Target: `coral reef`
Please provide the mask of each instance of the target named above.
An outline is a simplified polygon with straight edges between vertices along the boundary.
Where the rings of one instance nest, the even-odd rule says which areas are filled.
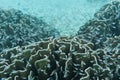
[[[96,47],[95,46],[95,50],[97,48],[99,48],[103,46],[103,42],[107,40],[107,38],[108,38],[120,35],[120,12],[119,14],[120,10],[120,1],[114,1],[111,3],[109,3],[102,7],[99,11],[95,13],[94,18],[89,21],[84,25],[81,27],[80,28],[77,34],[77,36],[78,34],[80,38],[83,38],[89,40],[94,43]]]
[[[22,46],[27,45],[34,42],[39,41],[44,38],[51,37],[51,36],[55,37],[55,33],[56,34],[58,33],[56,29],[52,27],[45,22],[44,22],[42,18],[37,18],[27,14],[22,13],[20,10],[11,9],[7,10],[0,9],[0,52],[4,49],[6,49],[11,48],[17,46]]]
[[[29,45],[21,47],[23,48],[18,47],[12,48],[6,51],[2,52],[1,56],[0,57],[0,77],[9,80],[119,80],[120,78],[120,55],[111,56],[108,52],[102,49],[93,50],[94,44],[85,40],[75,37],[73,38],[62,37],[58,39],[53,39],[51,38],[47,40],[42,41]]]
[[[105,41],[104,44],[104,49],[111,58],[112,60],[114,57],[115,62],[112,63],[113,64],[117,67],[114,67],[119,71],[115,71],[113,70],[114,73],[118,73],[113,75],[116,77],[118,77],[119,75],[119,78],[115,79],[118,80],[120,79],[120,44],[119,45],[120,41],[120,36],[115,36],[114,38],[110,38]],[[109,59],[109,64],[111,64],[111,59],[110,61]],[[107,57],[106,56],[106,58],[107,58]],[[116,66],[116,64],[117,64],[117,65]]]
[[[114,55],[116,51],[118,55],[119,53],[120,55],[120,43],[119,45],[120,41],[120,36],[116,36],[113,38],[108,38],[104,43],[104,47],[106,47],[106,51],[113,52],[110,54],[114,53]]]
[[[49,32],[45,32],[48,34],[43,34],[44,29],[39,32],[42,32],[39,34],[40,40],[39,42],[36,42],[36,37],[30,38],[32,37],[29,38],[30,42],[35,42],[28,45],[24,45],[15,47],[7,49],[1,52],[0,57],[0,77],[4,80],[120,80],[120,31],[120,24],[119,14],[120,2],[118,1],[113,1],[113,2],[106,5],[102,8],[96,13],[94,18],[80,28],[77,35],[73,37],[48,38],[44,38],[45,35],[49,36],[52,34],[48,35]],[[43,29],[46,27],[46,23],[42,22],[40,23],[38,19],[32,17],[28,15],[19,15],[22,16],[26,16],[19,19],[13,18],[5,19],[1,19],[5,22],[7,21],[6,25],[5,23],[1,23],[2,26],[0,35],[5,34],[11,36],[16,33],[15,32],[15,31],[21,32],[25,32],[30,33],[27,31],[28,30],[32,30],[33,33],[34,29],[32,25],[31,27],[29,22],[33,20],[34,27],[35,27],[36,24],[41,25],[36,27],[35,32],[40,33],[36,31],[39,27],[43,26]],[[18,24],[25,25],[29,25],[26,31],[26,29],[19,27],[15,27]],[[4,40],[5,38],[6,37],[2,36],[1,35],[1,43],[3,38]],[[17,13],[13,10],[14,14],[19,14]],[[18,36],[22,34],[22,33],[18,34],[15,34]],[[5,12],[6,16],[9,11]],[[13,25],[11,21],[13,21],[13,22],[15,26],[14,26]],[[13,27],[16,30],[14,31],[13,32]],[[10,45],[8,41],[7,45]],[[26,41],[26,37],[22,36],[24,37]],[[28,20],[29,18],[31,20],[29,21]],[[21,20],[23,24],[20,22]],[[9,26],[5,27],[7,25]],[[37,40],[39,40],[38,37]],[[9,25],[11,24],[12,26]],[[16,28],[21,28],[19,29]],[[35,19],[35,23],[34,20]]]

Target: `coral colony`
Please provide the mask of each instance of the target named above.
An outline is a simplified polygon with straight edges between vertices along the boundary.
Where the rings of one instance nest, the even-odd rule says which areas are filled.
[[[39,19],[35,17],[25,14],[24,15],[21,11],[13,9],[8,10],[4,10],[0,9],[0,52],[4,49],[12,48],[18,46],[22,46],[27,45],[31,43],[39,41],[44,38],[50,37],[51,36],[55,37],[55,31],[57,34],[57,31],[49,25],[42,20],[42,18]]]
[[[0,58],[0,77],[4,80],[120,80],[120,35],[120,2],[118,1],[114,1],[110,3],[109,3],[104,6],[97,12],[95,14],[94,18],[89,21],[79,29],[78,33],[73,37],[62,37],[62,36],[58,38],[46,38],[55,34],[55,31],[52,31],[52,33],[50,36],[51,30],[51,28],[47,28],[50,29],[47,33],[46,35],[46,30],[44,31],[39,32],[37,29],[42,30],[47,27],[45,22],[43,21],[38,22],[37,18],[30,17],[32,16],[22,14],[22,12],[18,14],[17,11],[13,10],[12,13],[10,9],[9,11],[0,10],[3,15],[1,19],[2,23],[0,23],[1,27],[0,26],[1,33],[0,31],[1,39],[0,43],[2,47],[2,49],[8,48],[10,48],[5,50],[1,51]],[[21,44],[17,44],[16,39],[20,39],[18,38],[23,39],[24,42]],[[15,37],[11,39],[10,39],[9,35]],[[39,27],[39,25],[43,25],[43,28]],[[36,34],[36,38],[35,36],[33,37],[34,34]],[[32,34],[33,31],[35,31],[36,32]],[[4,41],[7,40],[8,38],[8,41]],[[10,26],[7,25],[10,24]],[[12,29],[14,28],[15,30]],[[6,35],[1,35],[4,34]],[[15,46],[18,45],[20,46]]]

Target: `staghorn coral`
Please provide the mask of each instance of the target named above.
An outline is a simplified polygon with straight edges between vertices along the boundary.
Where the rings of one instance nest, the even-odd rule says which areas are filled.
[[[117,55],[113,57],[106,51],[101,49],[93,50],[94,45],[90,42],[83,39],[80,39],[76,37],[72,38],[64,37],[62,37],[58,39],[52,39],[52,38],[44,40],[44,41],[37,42],[30,45],[24,46],[20,48],[21,47],[15,47],[3,52],[2,53],[0,56],[0,77],[9,80],[79,80],[114,80],[119,80],[120,78],[120,72],[119,74],[120,68],[120,64],[118,63],[119,61],[115,58],[118,58],[120,55]]]
[[[104,47],[103,46],[103,42],[107,40],[107,38],[108,38],[120,35],[120,12],[119,14],[120,10],[120,1],[114,1],[112,2],[107,4],[102,7],[99,11],[95,13],[94,18],[88,21],[85,25],[81,26],[77,34],[77,36],[78,34],[80,38],[83,38],[89,40],[95,44],[95,49],[100,48]]]
[[[40,19],[27,14],[22,13],[20,10],[11,9],[7,10],[0,9],[0,52],[4,49],[11,48],[17,46],[22,46],[27,45],[34,42],[40,41],[41,39],[53,36],[54,37],[57,35],[54,35],[58,33],[56,29],[52,27],[45,22],[44,22],[42,18],[40,18]]]

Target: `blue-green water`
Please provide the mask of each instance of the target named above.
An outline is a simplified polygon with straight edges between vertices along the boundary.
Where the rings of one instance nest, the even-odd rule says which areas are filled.
[[[108,0],[28,0],[30,1],[26,0],[0,0],[0,8],[3,8],[8,9],[13,8],[21,10],[25,13],[26,13],[37,16],[38,17],[43,17],[46,22],[53,25],[53,27],[54,27],[59,30],[61,35],[74,35],[78,30],[81,25],[82,25],[91,18],[92,18],[94,13],[98,10],[99,10],[99,8],[108,2],[110,1]]]
[[[114,1],[111,3],[107,3],[113,0],[64,0],[23,0],[0,0],[0,58],[0,80],[79,80],[120,80],[120,34],[120,1]]]

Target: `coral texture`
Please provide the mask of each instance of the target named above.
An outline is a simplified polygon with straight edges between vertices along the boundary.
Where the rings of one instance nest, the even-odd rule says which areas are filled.
[[[13,48],[6,51],[1,54],[0,59],[0,77],[9,80],[119,80],[120,78],[120,55],[111,56],[107,51],[100,49],[94,50],[93,52],[93,47],[94,47],[93,43],[87,41],[76,37],[72,38],[62,37],[58,39],[50,39],[42,41],[26,46],[22,47],[23,48],[17,47]]]
[[[115,53],[114,52],[117,52],[117,54],[120,54],[120,36],[116,36],[113,38],[108,38],[104,43],[104,47],[106,47],[106,51],[113,52],[111,54],[114,53],[113,56]]]
[[[119,14],[119,10],[120,2],[118,1],[113,1],[113,2],[106,5],[98,11],[95,15],[94,19],[90,20],[89,22],[82,26],[78,32],[77,36],[73,37],[69,37],[51,38],[45,38],[39,41],[40,42],[35,42],[28,45],[23,46],[19,46],[2,51],[0,55],[0,78],[8,80],[120,80],[120,31],[120,26],[119,22],[120,20],[118,16]],[[11,31],[11,29],[9,25],[8,29],[8,33],[10,30],[11,32],[7,34],[12,35],[14,31]],[[5,33],[7,29],[5,29],[4,31],[3,29],[3,34]]]
[[[103,46],[103,42],[107,40],[107,38],[108,38],[120,35],[120,1],[114,1],[111,3],[109,3],[104,6],[97,12],[95,14],[94,18],[89,21],[84,25],[81,27],[80,28],[77,34],[77,36],[78,34],[80,38],[83,38],[89,40],[94,43],[96,47],[94,48],[98,48]]]
[[[31,16],[27,14],[22,13],[20,10],[10,9],[11,10],[6,10],[0,9],[0,52],[4,49],[11,48],[17,46],[22,46],[27,45],[34,42],[39,41],[44,38],[51,37],[51,36],[55,37],[55,33],[58,33],[56,29],[52,27],[45,22],[44,22],[42,18],[38,18]]]

